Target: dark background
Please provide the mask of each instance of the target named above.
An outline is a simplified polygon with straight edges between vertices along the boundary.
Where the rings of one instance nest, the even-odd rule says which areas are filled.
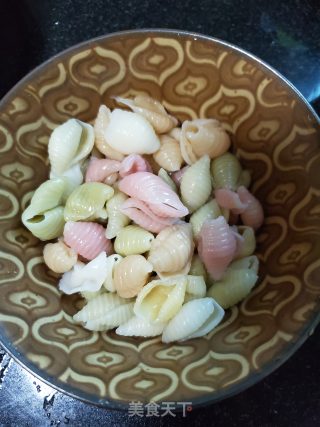
[[[257,1],[245,0],[153,0],[96,0],[0,0],[0,98],[4,95],[16,82],[34,67],[67,47],[90,38],[119,30],[156,27],[181,29],[199,32],[229,41],[259,56],[286,76],[320,112],[320,0]],[[157,425],[234,426],[320,426],[320,362],[320,332],[319,327],[298,352],[283,366],[263,381],[238,395],[208,407],[194,410],[183,419],[180,414],[175,417],[168,415],[162,419],[131,417],[127,414],[95,408],[57,392],[36,379],[22,368],[0,349],[0,426],[41,426],[60,425],[81,426],[122,425],[145,426]]]

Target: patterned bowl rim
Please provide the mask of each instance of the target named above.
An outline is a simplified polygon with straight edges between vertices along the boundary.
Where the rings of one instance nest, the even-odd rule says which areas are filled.
[[[10,89],[0,101],[0,111],[11,97],[16,92],[27,83],[36,75],[41,73],[42,69],[51,64],[56,60],[67,55],[75,50],[86,46],[92,43],[108,39],[153,33],[176,37],[191,37],[195,40],[199,39],[209,41],[236,52],[256,62],[261,66],[275,75],[290,88],[306,107],[316,120],[317,123],[320,127],[320,118],[309,102],[295,86],[285,77],[278,71],[259,57],[233,44],[214,37],[209,36],[199,33],[175,29],[148,28],[114,32],[93,38],[74,45],[54,55],[33,69]],[[264,366],[263,370],[252,374],[246,379],[234,385],[200,397],[196,398],[192,401],[193,408],[206,406],[230,397],[239,393],[254,385],[266,377],[277,369],[291,357],[313,333],[315,329],[320,322],[320,311],[311,319],[292,342],[288,344],[280,356],[272,360]],[[0,344],[5,351],[21,366],[28,372],[51,387],[73,398],[82,400],[84,402],[108,409],[119,410],[123,411],[128,410],[128,402],[97,398],[74,387],[60,381],[41,370],[22,354],[14,346],[2,332],[0,328]]]

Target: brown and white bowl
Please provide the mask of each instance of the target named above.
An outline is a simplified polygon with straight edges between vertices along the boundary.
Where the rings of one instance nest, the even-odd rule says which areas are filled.
[[[274,70],[255,57],[224,42],[196,34],[163,30],[145,30],[113,34],[83,43],[64,52],[40,66],[15,86],[0,104],[0,343],[25,367],[53,386],[76,397],[107,407],[126,408],[129,401],[192,401],[193,405],[210,403],[240,391],[258,381],[279,366],[303,343],[319,321],[320,291],[320,123],[312,109],[294,87]],[[92,333],[73,323],[72,316],[76,310],[77,298],[61,295],[57,289],[57,279],[42,263],[42,244],[22,226],[20,217],[32,191],[48,177],[47,141],[52,130],[70,117],[92,122],[101,103],[113,106],[112,95],[128,96],[144,92],[162,101],[167,109],[182,120],[199,117],[215,117],[234,135],[236,150],[243,163],[253,174],[253,191],[263,204],[266,218],[258,237],[258,255],[261,261],[260,280],[252,294],[238,306],[228,311],[222,324],[206,337],[182,343],[162,344],[158,338],[146,339],[118,337],[114,332]]]

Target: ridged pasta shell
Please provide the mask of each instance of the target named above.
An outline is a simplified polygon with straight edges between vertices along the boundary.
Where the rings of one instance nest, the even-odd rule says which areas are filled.
[[[238,193],[241,201],[247,206],[243,213],[241,213],[241,219],[244,225],[251,226],[255,231],[262,226],[264,219],[264,213],[261,204],[258,199],[254,196],[243,186],[238,188]]]
[[[140,317],[134,316],[125,323],[120,325],[116,330],[117,335],[129,336],[153,337],[159,335],[161,335],[165,326],[165,323],[159,323],[161,322],[156,323],[150,322],[150,321]]]
[[[77,260],[77,253],[72,249],[67,246],[60,240],[59,242],[46,244],[44,248],[43,255],[44,261],[49,268],[53,271],[57,273],[64,273],[70,270],[76,264]]]
[[[85,182],[105,182],[107,178],[116,173],[120,170],[121,163],[119,161],[108,159],[99,159],[95,157],[91,157],[86,172]]]
[[[238,185],[238,181],[242,170],[240,163],[236,156],[228,152],[217,158],[212,161],[211,168],[211,172],[213,179],[215,189],[223,188],[235,191]]]
[[[31,204],[24,212],[22,216],[22,221],[24,225],[33,235],[41,240],[50,240],[61,236],[63,232],[64,224],[65,226],[64,213],[64,208],[61,206],[56,207],[45,212],[37,214],[34,214],[34,209]]]
[[[154,238],[153,234],[138,226],[134,225],[130,225],[121,229],[118,233],[114,243],[114,247],[116,252],[124,256],[138,254],[142,254],[148,251],[151,247],[152,242]]]
[[[179,271],[184,268],[191,259],[194,247],[191,226],[185,223],[184,224],[174,225],[166,228],[159,233],[154,241],[152,242],[148,258],[148,260],[153,266],[155,271],[161,273],[174,273]]]
[[[102,294],[103,291],[99,290],[97,291],[92,292],[88,291],[83,291],[80,293],[83,298],[87,301],[91,300]]]
[[[118,295],[124,298],[130,298],[136,296],[145,284],[147,283],[149,276],[153,269],[152,265],[141,255],[129,255],[116,264],[114,270],[114,285]]]
[[[207,289],[205,280],[204,280],[203,276],[186,275],[186,279],[187,277],[187,282],[185,298],[184,302],[186,302],[192,299],[200,298],[205,297]]]
[[[76,119],[70,119],[53,130],[49,140],[48,147],[49,158],[52,169],[53,172],[58,175],[62,174],[73,165],[80,162],[82,160],[91,153],[94,143],[94,132],[91,125],[80,121]]]
[[[115,150],[127,155],[130,154],[151,154],[157,151],[160,147],[160,142],[153,128],[145,118],[139,114],[119,109],[114,109],[110,116],[110,120],[104,135],[108,145]]]
[[[59,287],[61,291],[68,295],[73,294],[79,292],[87,291],[92,292],[98,291],[102,287],[107,271],[107,266],[106,262],[107,258],[105,252],[102,252],[95,258],[87,264],[81,262],[77,262],[73,267],[71,271],[64,273],[59,283]]]
[[[256,255],[252,255],[233,261],[228,268],[228,271],[233,270],[245,269],[249,269],[253,271],[257,274],[259,269],[259,260]]]
[[[216,219],[208,220],[203,224],[199,237],[198,250],[200,256],[210,276],[215,280],[220,280],[226,269],[233,259],[237,249],[236,238],[233,231],[222,216],[221,216]]]
[[[118,254],[114,254],[107,257],[107,272],[103,286],[110,292],[115,292],[116,290],[114,282],[114,271],[116,264],[117,264],[124,258],[120,255]]]
[[[105,139],[105,132],[110,120],[110,116],[111,112],[109,108],[102,104],[99,108],[98,114],[95,120],[94,127],[95,141],[95,145],[98,150],[108,158],[111,159],[120,161],[124,158],[123,154],[115,150],[108,145]]]
[[[184,341],[188,339],[199,337],[205,335],[211,331],[222,321],[224,315],[224,311],[212,298],[204,297],[206,298],[201,298],[190,301],[183,305],[181,309],[177,314],[167,325],[164,329],[162,336],[162,341],[165,343],[176,341]]]
[[[198,254],[194,254],[192,258],[189,274],[195,276],[202,276],[206,282],[207,279],[207,272],[203,263],[201,259]]]
[[[211,194],[212,190],[212,185],[210,171],[210,158],[206,155],[201,158],[195,163],[186,170],[182,177],[180,189],[182,202],[186,205],[190,212],[193,212],[202,206],[207,201]]]
[[[133,303],[128,300],[124,300],[115,294],[102,294],[89,301],[85,307],[73,316],[73,319],[78,323],[82,323],[87,330],[100,331],[111,329],[118,326],[123,323],[127,322],[133,315]]]
[[[202,206],[190,216],[190,223],[192,226],[193,234],[196,239],[197,239],[200,233],[202,226],[206,220],[213,219],[217,218],[217,217],[222,215],[222,213],[218,204],[215,199],[213,199]]]
[[[140,114],[149,121],[158,134],[165,133],[169,131],[179,123],[176,118],[168,114],[163,106],[160,102],[155,99],[148,96],[142,95],[138,95],[133,99],[127,99],[119,97],[115,97],[116,101],[127,106],[136,113]]]
[[[89,221],[100,217],[102,218],[106,218],[107,214],[106,215],[105,205],[108,200],[113,196],[114,192],[113,188],[105,184],[92,182],[83,184],[75,189],[67,199],[64,214],[66,221],[80,221],[87,220]]]
[[[128,197],[124,193],[117,191],[112,198],[108,201],[106,205],[106,209],[108,217],[108,221],[106,231],[106,237],[109,239],[115,238],[121,229],[130,223],[130,219],[128,216],[121,212],[121,207]]]
[[[212,119],[196,119],[192,121],[184,121],[182,125],[180,139],[180,147],[183,158],[188,164],[193,164],[201,157],[204,155],[208,155],[212,159],[220,156],[228,150],[231,142],[229,136],[222,127],[219,121]]]
[[[164,135],[160,137],[160,146],[159,150],[155,153],[153,155],[154,160],[164,169],[170,172],[172,172],[180,170],[183,163],[183,159],[180,151],[180,147],[178,142],[174,139],[168,136]]]
[[[237,258],[241,258],[246,257],[252,255],[255,250],[256,246],[256,241],[255,234],[253,228],[246,226],[239,226],[238,225],[237,230],[239,234],[242,238],[242,241],[238,243],[238,247],[236,255]]]
[[[138,317],[142,317],[153,322],[160,322],[160,323],[169,321],[181,308],[184,300],[187,282],[185,275],[171,279],[165,280],[155,280],[144,286],[137,296],[134,308],[134,312]]]
[[[213,284],[208,291],[207,295],[213,298],[225,309],[226,309],[238,303],[246,297],[251,291],[257,281],[258,277],[255,271],[251,269],[238,269],[236,270],[230,269],[222,280]]]
[[[173,191],[177,193],[177,189],[176,185],[168,173],[162,168],[159,169],[158,175]]]
[[[89,260],[93,259],[102,252],[112,253],[112,242],[105,237],[105,230],[103,226],[97,223],[91,222],[67,222],[64,228],[64,239],[65,243],[76,251],[81,256]]]

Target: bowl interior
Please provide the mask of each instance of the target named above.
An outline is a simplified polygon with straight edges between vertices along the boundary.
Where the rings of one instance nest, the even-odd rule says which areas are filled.
[[[90,41],[68,50],[39,67],[15,87],[0,104],[0,235],[0,334],[3,345],[28,368],[56,387],[88,401],[118,408],[127,402],[155,400],[205,402],[213,401],[246,387],[277,366],[301,344],[318,320],[320,287],[320,173],[320,126],[311,110],[287,82],[256,59],[222,42],[197,35],[166,31],[143,31],[117,34]],[[118,337],[114,332],[92,333],[73,323],[72,318],[78,303],[78,297],[61,296],[57,289],[57,277],[46,269],[41,258],[43,245],[21,226],[20,216],[34,189],[48,177],[47,143],[51,130],[72,116],[88,122],[93,120],[101,103],[113,106],[113,95],[130,96],[139,93],[146,93],[162,101],[167,109],[181,120],[199,117],[215,117],[233,134],[236,151],[253,176],[253,191],[263,204],[266,216],[265,223],[258,235],[258,255],[261,261],[259,284],[245,301],[228,311],[222,324],[206,337],[179,344],[163,345],[158,338],[146,339]]]

